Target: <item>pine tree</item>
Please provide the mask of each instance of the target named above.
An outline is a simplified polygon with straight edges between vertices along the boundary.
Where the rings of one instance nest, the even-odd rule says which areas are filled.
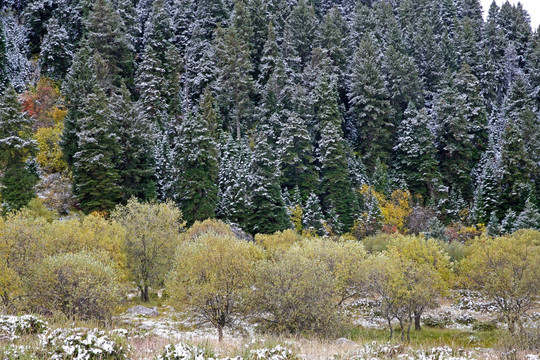
[[[177,153],[180,172],[178,191],[178,199],[185,220],[190,226],[195,221],[201,221],[205,219],[214,217],[218,199],[218,152],[216,140],[216,130],[218,122],[218,117],[214,108],[214,103],[211,92],[207,89],[201,103],[199,113],[195,115],[188,114],[181,125],[180,132],[181,143],[177,145],[178,149]]]
[[[79,120],[82,116],[83,103],[87,95],[91,93],[98,84],[93,65],[93,58],[91,55],[91,49],[84,42],[75,56],[71,67],[62,86],[62,92],[66,97],[66,107],[68,112],[64,120],[64,129],[61,142],[62,149],[66,160],[71,169],[75,161],[74,156],[78,149],[78,140],[77,138],[80,127]]]
[[[259,135],[258,139],[253,152],[253,156],[250,171],[250,185],[249,227],[251,234],[260,233],[269,234],[277,231],[281,231],[289,227],[290,223],[288,218],[279,183],[279,171],[277,162],[272,149],[263,135]]]
[[[392,131],[392,109],[390,105],[390,96],[386,88],[381,72],[381,66],[375,45],[370,37],[365,37],[354,55],[349,84],[350,113],[356,118],[356,130],[358,135],[357,146],[361,153],[368,169],[373,170],[377,158],[388,160],[390,151],[389,142]]]
[[[500,235],[501,231],[501,228],[496,212],[492,212],[487,226],[486,229],[488,237],[489,236],[496,236]]]
[[[324,234],[324,219],[319,198],[316,194],[312,192],[309,195],[305,203],[303,214],[302,223],[304,230],[308,232],[313,233],[320,236]]]
[[[538,135],[539,127],[537,115],[532,112],[532,100],[529,96],[529,89],[523,78],[518,77],[514,83],[504,105],[505,125],[501,152],[504,171],[502,178],[502,195],[501,200],[505,207],[504,210],[510,208],[520,211],[524,205],[524,197],[534,191],[533,184],[538,172]]]
[[[218,179],[219,189],[218,197],[219,199],[216,213],[218,218],[226,220],[243,228],[248,229],[248,223],[249,205],[248,192],[250,188],[250,168],[252,161],[252,152],[244,139],[236,139],[230,134],[222,140],[220,148],[220,166]]]
[[[151,136],[152,133],[150,124],[138,114],[135,104],[131,101],[129,92],[124,85],[119,93],[114,94],[111,100],[111,110],[118,129],[118,141],[122,151],[117,165],[120,175],[120,185],[122,189],[122,201],[125,202],[133,197],[143,200],[149,200],[156,197],[155,171],[152,145],[154,141]]]
[[[107,76],[111,83],[107,88],[103,88],[110,94],[113,91],[111,87],[119,87],[122,81],[126,82],[129,88],[133,88],[132,80],[134,72],[134,50],[133,46],[123,31],[123,25],[120,17],[109,0],[96,0],[93,4],[92,9],[87,18],[86,23],[88,46],[101,56],[106,65]]]
[[[525,206],[523,210],[517,217],[514,223],[512,230],[514,232],[520,229],[529,229],[540,230],[540,213],[538,209],[532,202],[530,199],[527,199]]]
[[[441,176],[439,172],[439,166],[436,156],[436,151],[434,139],[430,129],[431,118],[425,108],[418,111],[412,103],[407,110],[404,118],[399,127],[397,140],[394,148],[395,156],[394,167],[398,173],[403,174],[409,190],[414,194],[418,194],[424,197],[424,199],[432,199],[437,195],[438,189],[441,184]]]
[[[60,80],[64,78],[71,64],[73,53],[69,43],[69,38],[66,30],[62,27],[60,25],[56,18],[52,18],[47,25],[47,33],[43,39],[39,61],[42,71],[42,73],[55,80]]]
[[[0,22],[0,90],[0,95],[3,93],[4,89],[7,85],[8,80],[7,77],[7,63],[6,46],[6,42],[5,33],[2,25]]]
[[[314,151],[306,122],[296,112],[292,112],[287,120],[280,137],[277,145],[281,167],[281,183],[282,187],[290,189],[296,188],[300,189],[301,199],[306,200],[310,193],[314,191],[317,187],[317,175],[314,164],[315,160],[313,155]]]
[[[96,86],[93,92],[87,95],[83,102],[79,122],[80,127],[77,134],[78,140],[77,146],[78,150],[74,155],[73,177],[74,187],[74,192],[79,202],[81,209],[87,213],[94,211],[110,211],[122,198],[122,189],[120,184],[121,176],[117,166],[121,153],[117,125],[107,99],[103,91]]]
[[[36,143],[31,139],[32,133],[32,120],[23,113],[18,98],[17,94],[12,86],[9,86],[3,95],[0,99],[0,163],[2,166],[2,175],[0,179],[2,186],[0,193],[2,197],[2,207],[4,212],[17,210],[26,205],[35,195],[34,186],[37,181],[37,176],[29,167],[26,160],[32,153],[35,149]]]
[[[253,91],[252,67],[250,53],[248,46],[240,36],[236,28],[233,26],[227,29],[218,28],[216,38],[216,52],[218,68],[218,77],[216,86],[217,92],[218,103],[222,113],[224,123],[230,131],[235,131],[238,139],[244,133],[251,128],[251,115],[253,105],[250,97]]]
[[[321,128],[320,139],[318,143],[318,161],[320,165],[321,179],[321,194],[324,208],[328,213],[332,208],[339,219],[339,227],[345,232],[353,226],[354,218],[358,208],[355,195],[352,189],[348,167],[348,162],[345,143],[343,139],[343,134],[340,128],[342,121],[337,102],[337,94],[332,87],[328,78],[321,82],[316,91],[315,116]]]

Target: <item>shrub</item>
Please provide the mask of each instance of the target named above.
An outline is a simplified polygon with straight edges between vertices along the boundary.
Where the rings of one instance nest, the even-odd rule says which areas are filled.
[[[77,317],[83,319],[103,319],[110,318],[114,309],[118,305],[120,297],[120,286],[117,273],[111,266],[103,255],[84,253],[73,254],[67,253],[47,258],[37,266],[35,272],[30,289],[31,303],[37,310],[47,313],[57,311],[70,318]]]
[[[319,261],[326,266],[333,278],[339,300],[338,301],[340,305],[346,300],[362,294],[367,288],[367,282],[366,259],[367,255],[363,245],[359,242],[355,240],[347,240],[340,239],[336,241],[328,239],[314,238],[316,239],[305,240],[299,244],[298,251],[310,259],[315,261]]]
[[[281,232],[277,232],[273,234],[269,235],[263,234],[259,234],[255,235],[255,242],[262,247],[271,255],[276,255],[283,252],[287,250],[294,244],[298,242],[302,239],[298,233],[293,230],[288,229]]]
[[[323,335],[335,334],[340,321],[335,304],[336,292],[332,275],[326,266],[319,261],[310,259],[304,255],[296,248],[289,251],[276,261],[266,260],[257,266],[255,288],[252,304],[259,320],[264,329],[277,333],[286,332],[294,334],[304,332],[311,332]]]
[[[202,235],[211,233],[212,234],[223,236],[235,236],[234,232],[231,230],[231,226],[219,220],[211,219],[207,219],[201,222],[197,221],[181,236],[185,240],[192,240]]]
[[[159,203],[155,202],[141,203],[136,198],[131,198],[125,206],[119,204],[111,215],[112,219],[122,225],[126,231],[124,249],[127,256],[127,269],[131,278],[136,284],[140,291],[142,301],[149,302],[149,286],[163,286],[166,275],[170,268],[179,239],[181,231],[185,225],[182,219],[182,212],[171,202]]]
[[[295,360],[299,358],[293,354],[293,352],[289,349],[278,345],[272,348],[255,349],[250,351],[250,360]]]
[[[214,355],[213,353],[205,349],[186,344],[180,343],[174,345],[167,345],[162,354],[157,357],[157,360],[192,360],[190,359],[204,360],[213,359]]]
[[[388,248],[396,238],[396,235],[383,233],[382,232],[375,235],[367,237],[362,239],[362,242],[366,250],[370,253],[376,253],[381,252],[388,249]]]
[[[23,316],[0,316],[0,340],[4,339],[11,340],[15,339],[21,336],[35,334],[40,334],[44,332],[47,328],[47,323],[43,321],[37,317],[32,315],[25,315]]]
[[[478,331],[482,332],[493,331],[497,328],[495,324],[491,322],[478,322],[474,324],[472,328],[474,331]]]
[[[219,236],[215,234],[205,234],[192,241],[182,244],[178,249],[174,263],[174,269],[169,275],[166,284],[174,306],[187,306],[195,317],[214,326],[218,332],[219,339],[222,339],[224,327],[229,326],[240,316],[244,314],[245,309],[244,302],[251,289],[255,262],[262,257],[262,253],[256,245],[230,236]]]
[[[41,340],[42,352],[42,358],[60,359],[101,360],[115,360],[128,359],[129,348],[120,337],[114,334],[108,334],[97,329],[86,329],[77,328],[73,329],[57,329],[43,336]]]

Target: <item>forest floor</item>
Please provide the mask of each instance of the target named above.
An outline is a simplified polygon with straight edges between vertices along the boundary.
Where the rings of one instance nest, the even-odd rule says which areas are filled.
[[[161,303],[160,299],[144,304],[133,299],[123,307],[122,311],[108,324],[93,322],[73,322],[56,318],[47,318],[49,333],[56,329],[71,329],[75,328],[90,329],[98,328],[110,334],[121,335],[123,343],[131,348],[130,355],[134,360],[157,358],[168,344],[191,344],[211,351],[216,358],[235,357],[239,356],[248,360],[253,349],[272,349],[279,345],[289,349],[301,359],[327,360],[388,359],[413,360],[418,359],[436,360],[453,359],[509,359],[540,360],[540,353],[536,351],[511,351],[505,326],[495,314],[493,305],[476,294],[468,292],[462,292],[441,303],[439,308],[427,311],[423,318],[423,329],[419,331],[411,330],[411,342],[400,342],[398,324],[394,323],[395,337],[390,341],[386,322],[377,314],[377,303],[372,300],[364,299],[349,303],[344,310],[344,315],[351,320],[346,328],[332,340],[301,336],[276,336],[260,334],[252,324],[246,322],[237,324],[235,328],[226,330],[223,341],[219,343],[216,331],[212,327],[192,321],[187,315]],[[31,335],[2,338],[2,324],[0,318],[0,360],[10,359],[35,359],[31,357],[10,357],[2,355],[2,346],[36,347],[42,341]],[[158,310],[158,316],[133,315],[124,311],[135,305],[142,305]],[[540,303],[537,310],[530,313],[528,327],[540,329]],[[288,359],[280,357],[267,357],[275,360]],[[535,339],[537,347],[540,339]]]

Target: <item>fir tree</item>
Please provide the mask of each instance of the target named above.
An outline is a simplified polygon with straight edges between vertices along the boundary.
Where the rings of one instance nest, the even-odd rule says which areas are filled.
[[[517,217],[513,225],[512,231],[514,232],[520,229],[532,229],[536,230],[540,229],[540,213],[538,209],[532,202],[529,197],[526,202],[523,210]]]
[[[69,94],[66,99],[66,105],[68,112],[64,121],[64,130],[62,136],[61,144],[65,159],[70,167],[73,167],[75,153],[78,151],[78,140],[77,138],[80,127],[79,120],[82,116],[83,103],[87,95],[91,93],[97,85],[97,81],[93,66],[93,59],[91,55],[91,49],[84,42],[75,56],[71,67],[62,86],[62,90],[63,94]]]
[[[216,42],[216,52],[218,67],[218,77],[216,86],[218,95],[218,103],[223,115],[223,119],[230,132],[235,131],[238,139],[243,133],[250,128],[252,106],[252,102],[250,97],[253,91],[252,67],[249,48],[247,43],[241,38],[236,28],[233,26],[227,29],[218,28]]]
[[[278,165],[272,150],[264,136],[259,136],[255,146],[250,171],[250,185],[249,227],[251,234],[260,233],[269,234],[287,229],[290,225],[279,184],[279,174]]]
[[[7,78],[7,65],[6,46],[6,42],[5,33],[2,25],[0,22],[0,89],[2,89],[0,93],[0,94],[5,90],[2,90],[6,87],[8,79]]]
[[[112,92],[111,86],[119,87],[123,79],[128,84],[128,88],[133,88],[132,80],[134,71],[134,50],[133,46],[123,31],[122,21],[120,17],[109,0],[96,0],[93,4],[92,10],[89,14],[86,22],[88,46],[100,55],[103,60],[107,65],[107,76],[111,82],[108,88],[103,89]]]
[[[118,129],[118,141],[122,151],[117,165],[120,175],[120,185],[122,188],[122,201],[125,202],[133,197],[143,200],[149,200],[155,198],[156,194],[155,173],[152,145],[153,143],[151,127],[145,119],[138,115],[135,104],[131,101],[129,92],[126,87],[122,87],[121,91],[113,95],[111,99],[111,110]]]
[[[24,24],[20,23],[15,14],[8,13],[3,13],[0,23],[3,27],[3,31],[5,38],[5,42],[6,62],[5,66],[7,78],[10,84],[18,91],[22,91],[25,87],[27,81],[31,70],[31,64],[29,60],[28,31]]]
[[[518,77],[513,85],[510,93],[505,101],[504,107],[505,125],[501,152],[504,171],[502,178],[502,195],[501,200],[505,207],[504,210],[511,208],[517,211],[523,210],[524,199],[532,190],[533,183],[538,173],[537,145],[539,127],[537,115],[532,112],[532,101],[529,95],[529,90],[523,78]]]
[[[328,211],[334,210],[339,219],[339,227],[346,231],[353,226],[354,218],[357,211],[357,205],[356,198],[352,189],[348,167],[348,162],[345,143],[343,139],[343,134],[340,128],[342,121],[337,102],[337,95],[327,78],[325,82],[324,79],[316,90],[315,116],[321,127],[320,139],[318,143],[318,161],[320,165],[321,177],[321,194],[324,208]]]
[[[77,134],[78,140],[77,146],[79,150],[74,155],[75,162],[73,168],[74,191],[82,209],[87,213],[94,211],[110,211],[122,198],[122,189],[120,184],[121,176],[117,166],[121,152],[118,135],[118,128],[104,92],[96,87],[83,101],[79,123],[80,127]]]
[[[35,149],[36,143],[31,139],[32,135],[32,120],[23,113],[18,98],[17,94],[12,86],[9,86],[0,99],[0,162],[2,166],[2,175],[0,179],[2,186],[0,193],[2,197],[2,207],[4,212],[9,211],[17,210],[27,205],[30,200],[35,196],[34,186],[37,181],[37,176],[29,167],[26,160],[32,153]]]
[[[305,203],[303,214],[302,223],[304,230],[308,232],[313,233],[320,236],[324,234],[324,219],[319,198],[316,194],[312,192],[309,195]]]
[[[509,209],[506,213],[501,223],[501,233],[504,234],[508,234],[512,233],[517,217],[517,215],[515,211],[511,209]]]
[[[289,44],[293,52],[293,56],[298,57],[298,61],[299,67],[295,70],[301,73],[309,61],[315,38],[317,26],[317,21],[313,7],[309,5],[305,0],[299,0],[298,2],[292,10],[287,20],[286,37],[284,41]]]
[[[181,125],[180,134],[181,143],[177,145],[178,151],[180,175],[178,189],[178,199],[185,220],[190,226],[195,221],[201,221],[205,219],[214,217],[218,199],[218,152],[216,140],[216,131],[218,120],[210,90],[207,89],[202,100],[199,113],[195,115],[188,114]]]
[[[390,101],[396,121],[394,122],[396,126],[398,125],[408,107],[411,102],[419,105],[423,104],[422,85],[413,59],[397,49],[391,44],[387,49],[384,55],[384,60],[382,66],[385,76],[387,86],[390,97]]]
[[[313,155],[314,151],[306,122],[296,112],[292,112],[287,121],[282,132],[277,145],[281,167],[281,185],[285,188],[292,189],[296,187],[300,188],[301,199],[306,200],[309,194],[317,188],[317,175],[314,164],[315,160]]]
[[[59,23],[56,18],[52,18],[47,25],[47,33],[44,38],[42,43],[40,57],[40,64],[42,71],[42,73],[55,80],[59,80],[64,78],[71,64],[73,53],[69,43],[69,40],[67,32]]]
[[[495,211],[491,213],[487,227],[486,226],[487,235],[492,236],[496,236],[500,235],[501,231],[501,227],[496,213]]]
[[[390,96],[386,88],[381,72],[381,66],[375,45],[370,37],[365,37],[354,55],[349,84],[350,111],[356,117],[356,130],[358,135],[357,146],[361,153],[368,169],[373,170],[377,158],[387,160],[389,156],[389,140],[392,133],[392,110],[390,104]]]
[[[397,141],[394,148],[395,154],[394,166],[397,172],[403,175],[407,184],[408,188],[412,193],[421,195],[426,199],[433,198],[437,195],[438,189],[441,184],[441,176],[439,172],[439,166],[436,156],[436,151],[434,139],[430,129],[431,118],[425,108],[418,111],[412,103],[407,110],[404,118],[399,127]]]
[[[220,148],[220,164],[218,180],[219,188],[218,199],[218,204],[216,213],[219,218],[226,220],[239,226],[245,229],[248,228],[249,201],[248,196],[248,191],[250,188],[250,168],[252,161],[252,153],[244,139],[236,139],[230,134],[222,140]]]

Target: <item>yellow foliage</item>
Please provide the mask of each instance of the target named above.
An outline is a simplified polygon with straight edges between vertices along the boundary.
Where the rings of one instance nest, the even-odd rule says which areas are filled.
[[[359,191],[364,199],[375,198],[378,204],[380,213],[382,217],[382,223],[391,231],[395,232],[396,230],[402,233],[408,232],[405,226],[407,217],[411,214],[412,210],[411,204],[412,202],[412,196],[408,190],[395,190],[388,199],[384,194],[378,192],[373,188],[365,184],[364,184]],[[355,228],[359,228],[361,226],[368,226],[371,224],[365,224],[366,221],[360,221],[360,223],[355,224]],[[365,235],[372,233],[369,229],[364,230]],[[363,218],[367,218],[367,213],[363,214]],[[359,229],[362,234],[361,229]]]
[[[288,229],[281,232],[277,232],[273,234],[269,235],[265,234],[255,234],[255,242],[260,246],[266,250],[271,257],[277,253],[282,253],[289,249],[293,244],[301,240],[301,236],[293,230]]]
[[[231,236],[221,236],[216,234],[208,233],[200,236],[179,246],[174,262],[174,269],[169,275],[166,283],[173,305],[182,308],[188,308],[195,318],[201,318],[215,327],[218,331],[220,341],[223,335],[223,328],[232,324],[245,308],[245,300],[250,293],[253,282],[253,271],[256,262],[262,258],[262,251],[255,244],[241,240]]]
[[[205,234],[213,234],[223,236],[235,236],[231,229],[230,225],[227,224],[219,220],[213,219],[207,219],[201,222],[197,220],[186,232],[182,234],[182,238],[184,241],[188,240],[192,240],[196,238]]]
[[[540,294],[540,232],[529,230],[502,237],[491,238],[486,236],[478,238],[472,243],[468,254],[461,264],[461,269],[465,281],[479,290],[494,301],[498,311],[505,319],[511,332],[516,329],[516,325],[521,326],[524,316],[528,310],[534,308],[535,300]]]
[[[303,208],[299,205],[298,204],[294,207],[290,208],[291,215],[290,216],[291,223],[292,223],[297,233],[302,234],[303,226],[302,227],[303,212]]]
[[[381,213],[384,219],[384,223],[397,228],[400,232],[404,233],[406,232],[405,223],[406,219],[410,214],[412,210],[411,205],[411,195],[409,191],[400,190],[396,190],[391,194],[390,199],[385,199],[383,195],[377,193],[379,204],[381,208]]]
[[[67,164],[64,159],[63,153],[59,142],[60,142],[64,126],[62,122],[58,122],[52,127],[43,127],[38,129],[34,136],[34,140],[36,140],[38,144],[38,152],[36,156],[36,161],[43,170],[49,173],[61,172],[67,169]]]

